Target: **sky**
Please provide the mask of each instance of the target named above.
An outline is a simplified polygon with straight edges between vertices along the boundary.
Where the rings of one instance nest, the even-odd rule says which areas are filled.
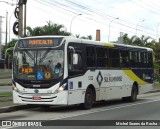
[[[65,26],[64,30],[70,32],[74,35],[78,35],[83,36],[92,35],[94,41],[95,40],[96,32],[98,28],[101,32],[101,41],[116,41],[120,35],[120,33],[124,34],[127,33],[130,37],[134,35],[141,36],[143,35],[152,37],[153,39],[157,39],[160,35],[160,0],[27,0],[27,25],[33,28],[39,26],[44,26],[49,21],[56,23],[61,24]],[[2,23],[2,43],[5,44],[6,12],[8,12],[8,28],[8,42],[13,38],[19,38],[14,35],[12,30],[14,22],[17,20],[14,15],[14,11],[18,0],[0,0],[0,16],[3,16]],[[13,6],[4,2],[12,3],[15,5]],[[77,15],[81,13],[83,15]],[[110,37],[109,35],[109,31],[110,29]]]

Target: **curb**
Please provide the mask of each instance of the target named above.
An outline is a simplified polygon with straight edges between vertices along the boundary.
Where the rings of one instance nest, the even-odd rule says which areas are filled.
[[[160,89],[155,89],[149,92],[147,93],[153,93],[160,92]]]
[[[33,105],[10,105],[12,106],[0,107],[0,113],[5,113],[15,111],[26,109],[34,108],[37,106]]]

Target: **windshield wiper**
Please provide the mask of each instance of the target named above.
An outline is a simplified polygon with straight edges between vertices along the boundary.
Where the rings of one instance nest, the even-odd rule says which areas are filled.
[[[41,59],[40,57],[39,64],[42,63],[45,58],[51,49],[50,49],[46,50],[46,51],[43,55]]]
[[[26,54],[33,60],[34,60],[34,57],[26,50],[25,49]]]

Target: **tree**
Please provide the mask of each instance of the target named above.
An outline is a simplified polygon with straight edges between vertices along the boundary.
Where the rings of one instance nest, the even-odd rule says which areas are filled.
[[[84,36],[80,36],[80,34],[79,34],[74,37],[84,39],[92,40],[93,39],[91,35]]]
[[[17,41],[17,40],[14,39],[8,43],[6,43],[8,44],[4,46],[2,50],[3,55],[5,55],[6,50],[9,48],[13,48],[15,45]],[[12,49],[8,51],[7,54],[8,56],[12,58],[13,56],[13,49]]]
[[[13,48],[15,45],[17,41],[17,40],[14,39],[8,43],[3,47],[2,52],[3,53],[3,57],[5,60],[5,64],[9,64],[7,65],[9,69],[10,67],[11,69],[11,65],[12,61],[11,61],[13,58]]]
[[[140,46],[146,46],[151,42],[147,41],[151,39],[151,37],[149,36],[145,37],[143,34],[140,38],[138,37],[135,38],[134,43],[135,45]]]
[[[40,27],[36,27],[32,29],[31,27],[27,27],[27,29],[29,33],[30,36],[38,36],[42,35],[42,31],[41,33],[42,28]]]
[[[154,40],[149,36],[146,37],[143,35],[140,37],[135,36],[135,35],[130,38],[127,33],[125,33],[122,38],[123,38],[123,43],[126,44],[131,45],[142,46],[146,47],[144,46],[150,46],[148,45],[153,44],[153,42]]]
[[[63,25],[59,24],[54,24],[50,21],[46,23],[48,24],[41,27],[36,27],[32,29],[31,27],[27,27],[27,29],[30,34],[30,36],[35,36],[50,35],[60,35],[69,36],[70,34],[70,33],[63,30],[65,27]]]
[[[76,38],[80,38],[80,34],[76,34],[75,38],[76,36]]]
[[[135,35],[130,38],[129,38],[127,33],[125,33],[122,38],[123,38],[123,43],[126,44],[130,45],[134,45],[134,41],[136,37]]]

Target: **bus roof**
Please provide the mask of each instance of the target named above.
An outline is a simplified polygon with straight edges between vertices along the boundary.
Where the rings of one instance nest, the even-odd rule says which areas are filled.
[[[75,41],[87,44],[92,45],[98,45],[103,46],[110,47],[114,48],[112,47],[118,48],[116,47],[126,48],[135,49],[133,48],[138,49],[143,49],[144,51],[144,49],[148,51],[154,51],[150,48],[138,46],[129,45],[125,44],[111,43],[99,41],[96,41],[84,39],[80,39],[73,37],[68,37],[70,38],[67,37],[68,40],[73,42],[74,41]]]
[[[69,42],[82,43],[92,45],[97,45],[109,47],[116,47],[114,48],[119,47],[130,48],[134,49],[132,48],[139,49],[146,49],[148,51],[154,51],[150,48],[138,46],[128,45],[125,44],[111,43],[99,41],[96,41],[84,39],[77,38],[72,36],[68,36],[54,35],[47,35],[45,36],[36,36],[21,38],[19,39],[29,39],[44,38],[63,38],[67,40]]]

